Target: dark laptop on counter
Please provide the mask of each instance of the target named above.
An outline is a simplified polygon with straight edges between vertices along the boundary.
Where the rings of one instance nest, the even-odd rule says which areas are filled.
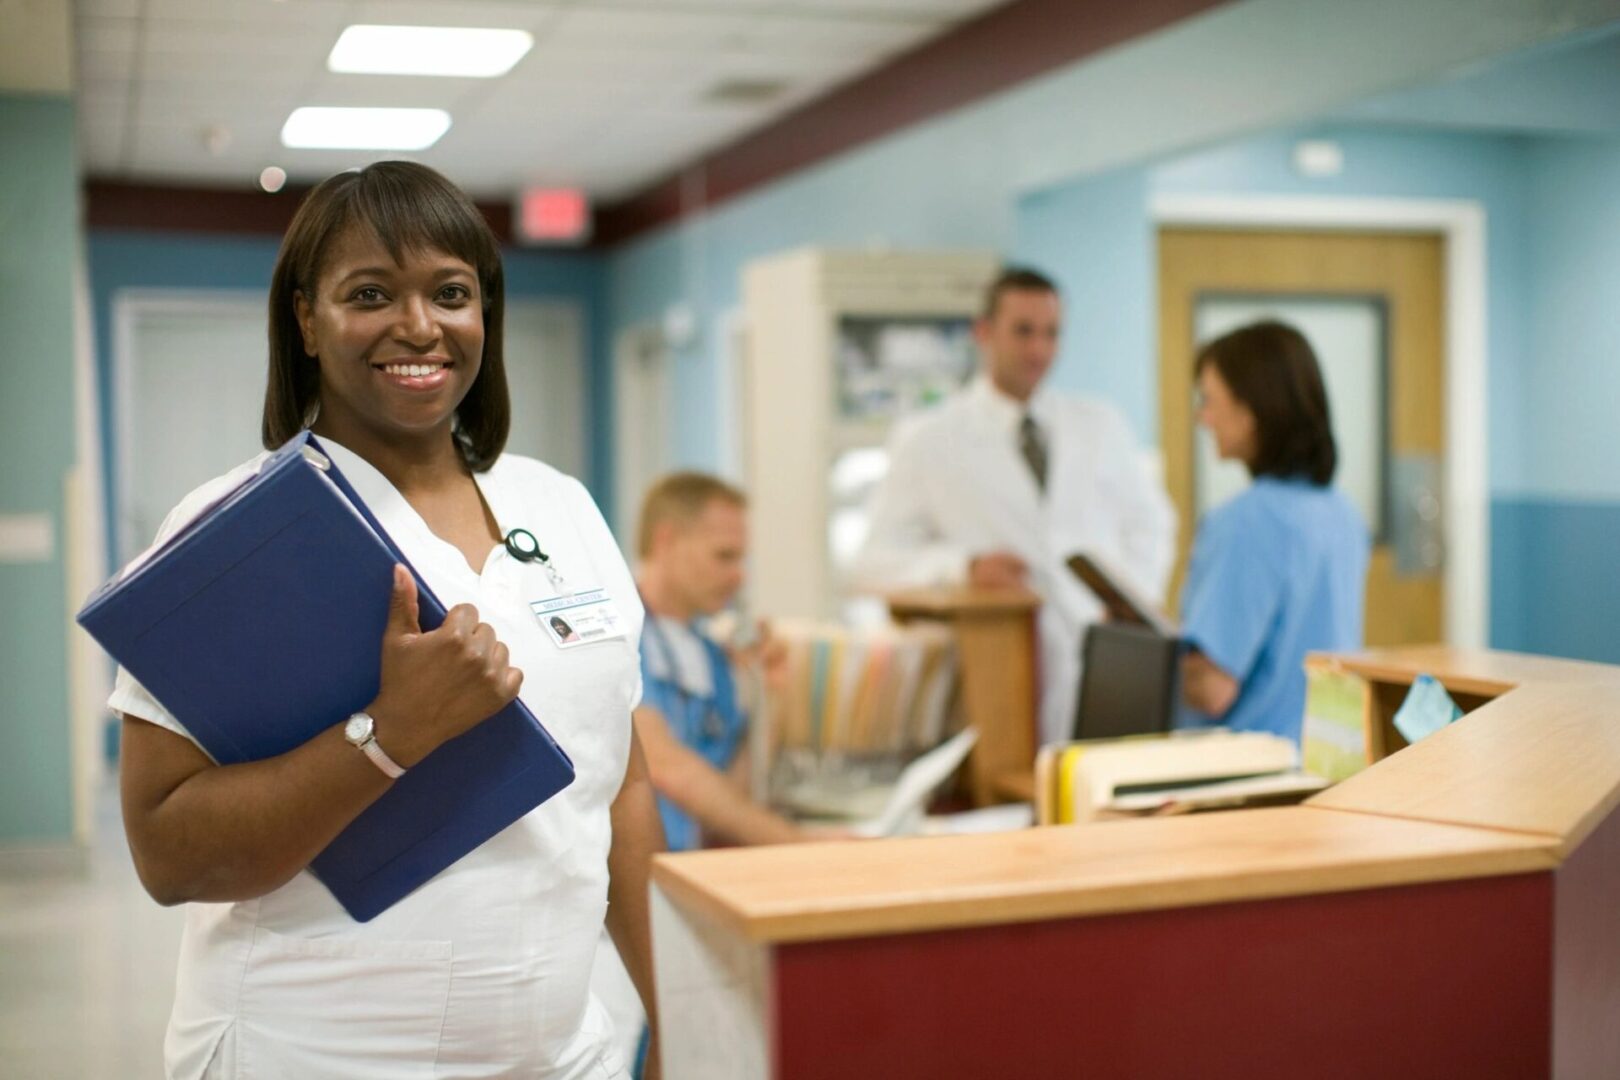
[[[1066,561],[1070,569],[1103,604],[1109,620],[1088,626],[1082,645],[1082,675],[1072,733],[1072,739],[1097,739],[1169,732],[1176,714],[1180,689],[1179,666],[1180,644],[1173,622],[1131,590],[1119,574],[1111,572],[1101,560],[1089,554],[1075,554]]]

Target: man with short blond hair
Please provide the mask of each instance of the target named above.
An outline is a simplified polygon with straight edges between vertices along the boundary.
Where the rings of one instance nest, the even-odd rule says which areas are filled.
[[[641,642],[643,698],[633,723],[644,747],[670,850],[687,850],[714,840],[743,845],[788,842],[805,838],[796,826],[755,802],[748,794],[748,756],[742,751],[747,722],[738,701],[732,653],[702,632],[700,621],[726,609],[743,584],[748,539],[745,494],[724,480],[698,472],[677,472],[658,481],[645,496],[637,533],[637,581],[648,616]]]

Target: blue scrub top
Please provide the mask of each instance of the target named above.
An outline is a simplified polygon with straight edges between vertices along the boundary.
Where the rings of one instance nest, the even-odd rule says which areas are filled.
[[[1224,718],[1191,715],[1194,723],[1220,723],[1233,729],[1272,732],[1299,741],[1307,691],[1302,664],[1308,651],[1349,651],[1362,646],[1364,593],[1370,546],[1367,528],[1349,499],[1335,488],[1316,486],[1303,479],[1260,478],[1246,491],[1207,515],[1200,527],[1192,553],[1184,599],[1183,638],[1241,684],[1238,697]]]
[[[678,740],[722,772],[729,768],[740,746],[746,725],[737,701],[729,659],[722,648],[694,627],[710,666],[712,695],[702,696],[685,691],[674,678],[656,677],[649,665],[651,650],[661,649],[667,672],[677,671],[673,656],[650,612],[642,638],[641,659],[643,683],[642,704],[658,709]],[[703,845],[698,822],[660,793],[657,802],[665,833],[667,848],[671,851],[695,850]]]

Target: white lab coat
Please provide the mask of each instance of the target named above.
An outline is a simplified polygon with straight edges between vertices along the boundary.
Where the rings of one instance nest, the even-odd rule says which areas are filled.
[[[578,482],[537,461],[506,454],[476,480],[502,531],[522,526],[536,536],[570,586],[606,588],[626,618],[628,636],[560,651],[526,605],[557,593],[539,564],[522,564],[497,545],[478,574],[455,547],[437,537],[381,474],[349,450],[323,439],[338,466],[446,607],[472,602],[526,676],[521,696],[571,757],[576,781],[368,923],[356,923],[307,871],[262,898],[234,903],[188,903],[165,1055],[170,1078],[298,1077],[303,1078],[509,1077],[604,1080],[623,1074],[607,1013],[589,991],[590,973],[607,903],[610,806],[623,780],[630,746],[630,713],[640,692],[638,645],[642,610],[631,576],[593,501]],[[188,737],[182,725],[122,669],[109,706]],[[257,468],[260,457],[190,494],[165,523],[160,541]]]
[[[870,531],[851,571],[856,584],[869,589],[964,583],[972,556],[1002,549],[1019,555],[1031,568],[1030,585],[1044,600],[1039,618],[1041,699],[1040,731],[1043,742],[1068,738],[1072,726],[1080,668],[1080,642],[1084,627],[1101,615],[1100,605],[1066,568],[1065,559],[1077,551],[1095,552],[1128,577],[1137,591],[1162,602],[1173,554],[1176,517],[1165,493],[1147,469],[1126,420],[1109,404],[1042,389],[1028,405],[1046,440],[1048,464],[1044,498],[1019,448],[1020,405],[998,392],[982,374],[966,388],[933,410],[902,423],[891,440],[889,471],[870,500]]]

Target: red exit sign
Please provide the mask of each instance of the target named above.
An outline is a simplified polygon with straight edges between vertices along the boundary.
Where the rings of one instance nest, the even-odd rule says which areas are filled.
[[[560,245],[584,243],[589,237],[591,229],[591,213],[588,198],[582,190],[573,188],[532,188],[524,191],[519,198],[516,233],[521,243],[538,245],[551,244]]]

